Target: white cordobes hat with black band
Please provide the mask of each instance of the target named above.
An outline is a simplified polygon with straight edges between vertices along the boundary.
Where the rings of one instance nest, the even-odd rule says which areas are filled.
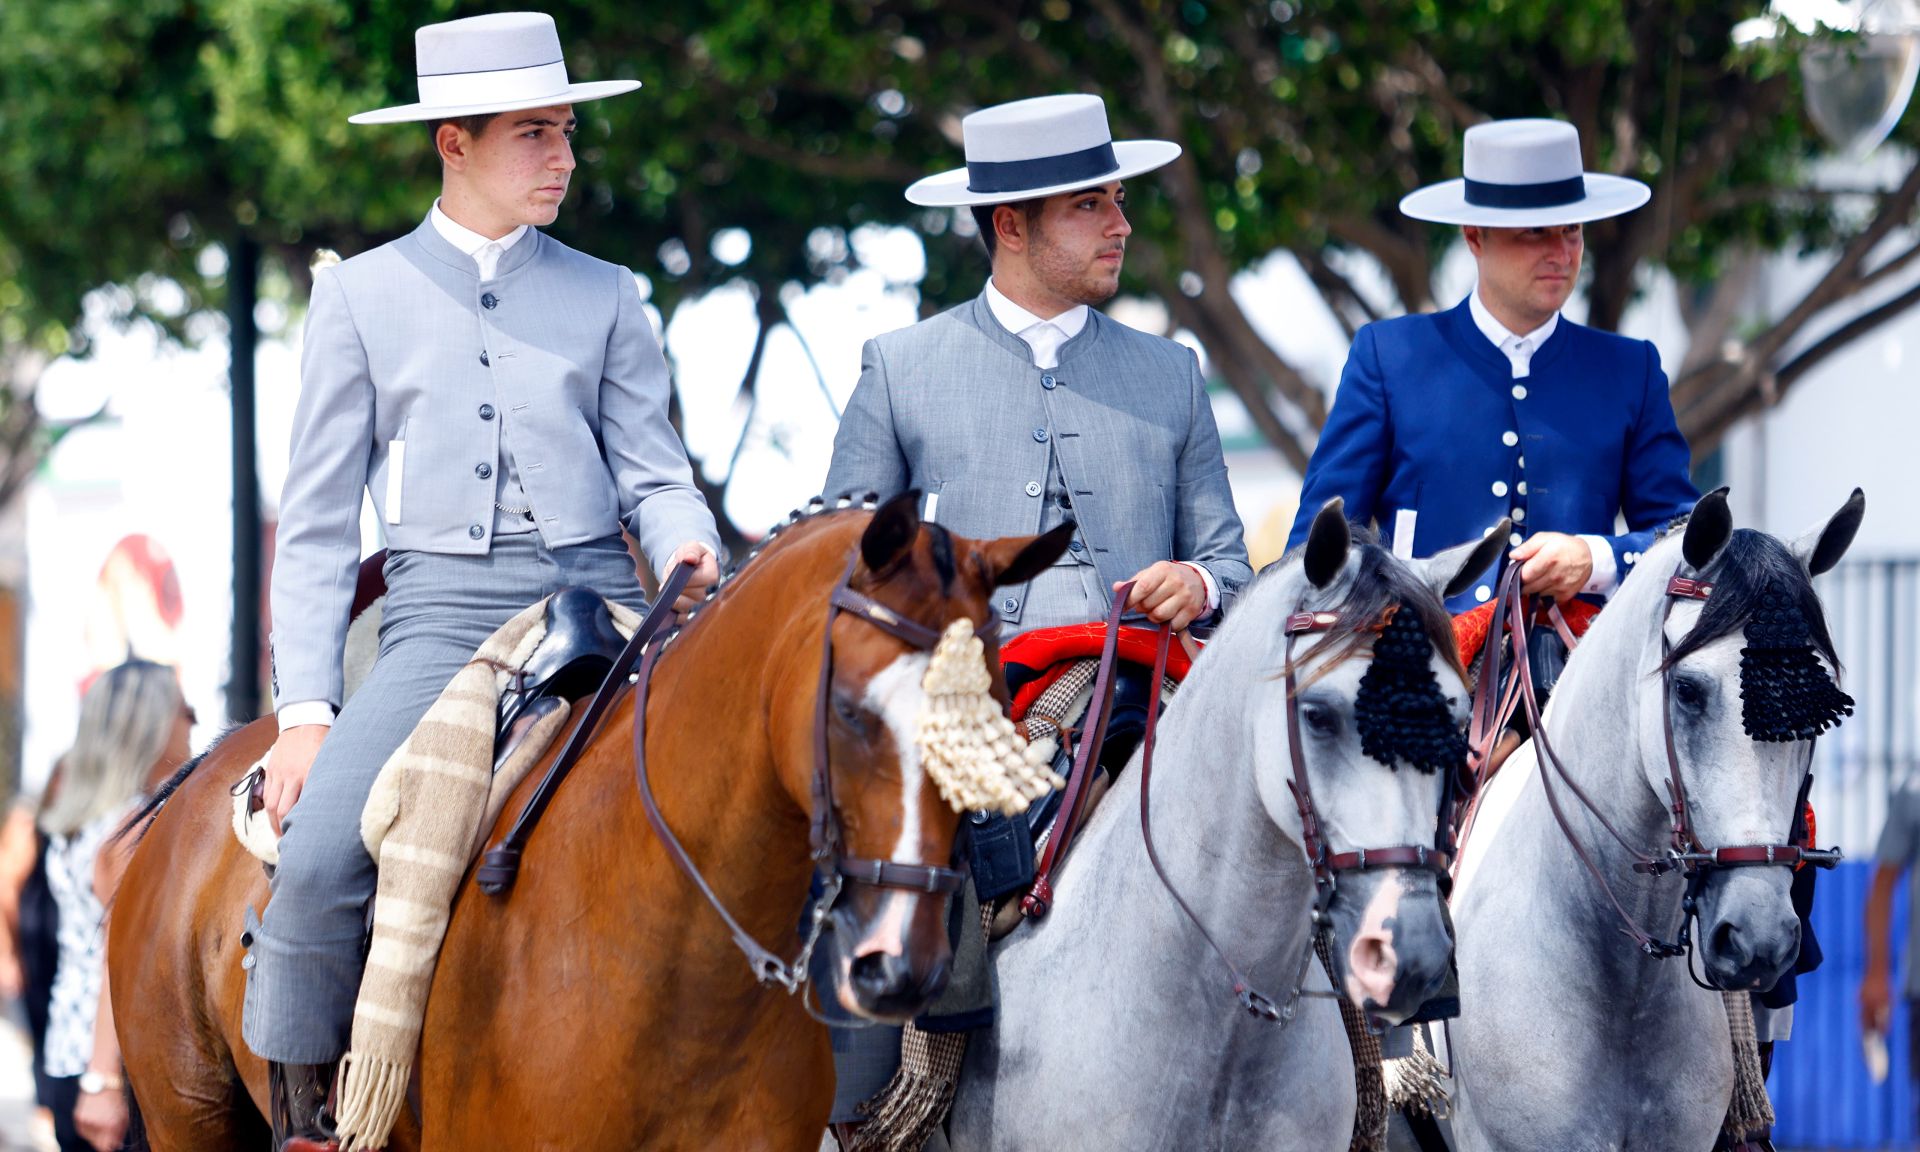
[[[1070,192],[1139,175],[1170,163],[1182,153],[1178,144],[1160,140],[1113,141],[1103,101],[1097,95],[1075,94],[1032,98],[986,108],[966,116],[961,122],[966,166],[919,180],[907,189],[906,198],[914,204],[935,207],[958,207],[1012,203]]]
[[[414,35],[419,102],[360,113],[349,117],[352,123],[367,124],[429,121],[586,102],[639,89],[640,81],[624,80],[575,83],[569,79],[554,19],[545,13],[513,12],[478,16],[419,27]]]
[[[1648,186],[1638,180],[1583,171],[1578,131],[1568,123],[1544,119],[1519,119],[1490,122],[1467,128],[1464,139],[1464,177],[1424,187],[1404,197],[1399,210],[1416,219],[1445,224],[1524,228],[1582,223],[1620,215],[1643,206],[1652,195]]]

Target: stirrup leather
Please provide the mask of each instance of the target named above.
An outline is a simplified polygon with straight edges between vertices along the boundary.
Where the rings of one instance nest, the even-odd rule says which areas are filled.
[[[329,1102],[337,1064],[310,1065],[269,1062],[269,1091],[274,1152],[330,1152],[337,1149]]]

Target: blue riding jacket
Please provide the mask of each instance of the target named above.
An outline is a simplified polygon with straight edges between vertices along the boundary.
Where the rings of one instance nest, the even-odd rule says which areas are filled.
[[[1515,379],[1508,358],[1479,330],[1466,301],[1445,312],[1399,317],[1366,325],[1355,338],[1328,420],[1308,469],[1288,548],[1302,543],[1315,513],[1331,497],[1344,496],[1350,520],[1377,520],[1383,540],[1391,542],[1397,511],[1416,512],[1413,554],[1420,557],[1479,537],[1504,516],[1515,520],[1513,544],[1538,531],[1606,537],[1623,580],[1662,525],[1689,511],[1699,495],[1689,477],[1690,452],[1676,425],[1657,351],[1651,344],[1561,320],[1530,361],[1530,376]],[[1447,604],[1451,612],[1463,612],[1491,598],[1506,562],[1505,557],[1479,583]]]

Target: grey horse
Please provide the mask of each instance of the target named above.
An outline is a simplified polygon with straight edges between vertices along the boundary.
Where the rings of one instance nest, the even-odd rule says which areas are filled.
[[[1337,499],[1321,511],[1301,549],[1263,574],[1206,648],[1164,715],[1152,777],[1151,815],[1161,861],[1208,930],[1257,988],[1283,1003],[1307,971],[1310,993],[1288,1025],[1253,1018],[1237,1004],[1225,967],[1167,892],[1150,865],[1142,837],[1138,755],[1079,836],[1046,919],[1021,926],[994,949],[1000,1002],[997,1025],[971,1041],[948,1131],[955,1150],[1046,1148],[1126,1149],[1347,1149],[1356,1095],[1347,1038],[1317,961],[1307,968],[1315,887],[1293,794],[1283,671],[1287,644],[1283,623],[1298,610],[1338,610],[1355,627],[1345,636],[1298,638],[1299,710],[1306,774],[1332,850],[1433,842],[1445,773],[1383,764],[1363,753],[1355,702],[1383,611],[1398,603],[1436,640],[1430,661],[1438,722],[1457,731],[1468,702],[1440,598],[1487,568],[1507,538],[1505,525],[1481,542],[1406,565],[1365,535],[1354,541]],[[1434,873],[1407,869],[1341,873],[1331,911],[1336,984],[1379,1018],[1402,1020],[1439,984],[1452,953]]]
[[[1734,1073],[1723,996],[1697,986],[1688,969],[1726,989],[1769,989],[1798,957],[1799,926],[1789,900],[1789,867],[1745,867],[1711,872],[1699,898],[1693,957],[1655,958],[1636,947],[1601,883],[1583,864],[1551,811],[1534,748],[1517,751],[1490,785],[1462,856],[1452,906],[1459,942],[1462,1014],[1451,1026],[1455,1138],[1460,1151],[1652,1149],[1707,1152],[1727,1113]],[[1625,842],[1649,856],[1666,847],[1672,830],[1665,711],[1669,713],[1689,822],[1705,847],[1786,843],[1811,754],[1802,719],[1783,732],[1765,727],[1794,708],[1794,691],[1768,696],[1757,673],[1744,673],[1758,614],[1786,612],[1801,623],[1804,684],[1840,698],[1831,678],[1836,660],[1809,578],[1835,565],[1853,540],[1865,506],[1858,490],[1826,524],[1790,545],[1755,531],[1733,529],[1722,489],[1700,500],[1683,533],[1669,533],[1647,552],[1571,656],[1543,722],[1550,742],[1572,778]],[[1633,856],[1556,777],[1553,785],[1569,827],[1624,910],[1649,934],[1671,942],[1682,924],[1683,879],[1635,873]],[[1707,601],[1668,596],[1676,574],[1712,585]],[[1670,677],[1660,674],[1671,647]]]

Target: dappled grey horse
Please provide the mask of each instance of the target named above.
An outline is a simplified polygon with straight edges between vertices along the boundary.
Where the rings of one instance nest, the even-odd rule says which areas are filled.
[[[1294,787],[1284,666],[1295,642],[1301,767],[1328,852],[1433,844],[1447,773],[1462,763],[1466,692],[1440,596],[1484,570],[1507,538],[1504,526],[1487,540],[1408,566],[1366,537],[1353,541],[1338,500],[1321,510],[1302,549],[1262,575],[1211,641],[1164,714],[1154,763],[1150,807],[1159,860],[1195,913],[1185,915],[1153,868],[1142,833],[1139,753],[1076,841],[1046,919],[1022,925],[995,948],[1000,1007],[996,1028],[971,1042],[949,1128],[954,1149],[1347,1148],[1356,1107],[1347,1037],[1318,962],[1310,964],[1316,885]],[[1338,872],[1330,912],[1336,985],[1378,1017],[1402,1020],[1439,984],[1451,953],[1434,870],[1392,867]],[[1255,1019],[1237,1003],[1226,964],[1212,952],[1196,920],[1231,960],[1291,1021]],[[1287,627],[1301,612],[1320,614],[1321,635]]]
[[[1465,847],[1453,899],[1461,983],[1461,1016],[1451,1024],[1455,1137],[1460,1151],[1648,1149],[1707,1152],[1727,1114],[1734,1075],[1724,998],[1696,984],[1695,976],[1728,990],[1770,988],[1798,957],[1799,926],[1789,899],[1790,865],[1797,854],[1787,844],[1811,758],[1811,737],[1850,710],[1834,679],[1837,662],[1810,577],[1835,565],[1854,538],[1865,504],[1858,490],[1827,524],[1790,545],[1753,530],[1733,530],[1723,489],[1701,499],[1683,532],[1670,532],[1648,551],[1570,656],[1543,723],[1565,777],[1525,746],[1495,776]],[[1698,892],[1691,955],[1657,958],[1639,937],[1678,944],[1688,887]],[[1714,850],[1743,866],[1648,872],[1648,858],[1672,864],[1675,840],[1688,840],[1696,867]]]

